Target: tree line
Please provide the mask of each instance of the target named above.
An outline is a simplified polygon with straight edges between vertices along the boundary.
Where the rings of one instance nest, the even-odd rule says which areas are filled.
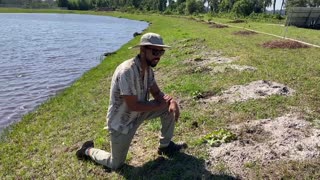
[[[239,15],[247,16],[253,13],[261,13],[266,12],[267,7],[273,6],[273,13],[275,13],[275,6],[277,1],[281,1],[281,9],[285,7],[320,7],[320,0],[58,0],[59,7],[66,7],[69,9],[77,9],[84,10],[96,8],[106,7],[112,9],[136,10],[143,11],[154,11],[166,13],[185,14],[189,14],[209,12],[214,13],[233,13]]]
[[[195,14],[209,12],[213,14],[224,13],[231,13],[242,16],[247,16],[253,13],[265,13],[267,7],[273,7],[273,14],[275,11],[277,1],[281,2],[281,9],[293,7],[320,7],[320,0],[55,0],[0,0],[0,4],[20,4],[24,5],[29,4],[42,4],[47,3],[51,5],[54,4],[59,7],[66,8],[70,10],[86,10],[97,9],[112,10],[135,11],[146,11],[157,12],[167,14]]]

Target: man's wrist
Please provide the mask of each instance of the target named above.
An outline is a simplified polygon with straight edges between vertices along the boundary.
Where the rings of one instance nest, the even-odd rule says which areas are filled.
[[[177,102],[173,99],[172,99],[168,102],[170,103],[168,104],[175,103]]]

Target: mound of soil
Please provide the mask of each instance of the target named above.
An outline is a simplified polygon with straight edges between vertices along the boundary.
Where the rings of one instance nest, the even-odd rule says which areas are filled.
[[[246,36],[258,34],[256,32],[252,31],[244,30],[246,31],[239,31],[232,33],[235,35],[237,35]]]
[[[239,59],[238,57],[223,57],[220,52],[216,51],[202,51],[202,52],[191,59],[189,59],[185,62],[188,64],[199,66],[206,66],[213,63],[219,64],[230,63]]]
[[[279,95],[288,96],[293,94],[294,90],[291,89],[284,85],[274,82],[262,80],[258,80],[260,81],[255,81],[245,85],[236,85],[227,90],[222,92],[222,95],[218,96],[213,96],[203,100],[205,102],[227,102],[231,103],[236,102],[240,102],[245,101],[251,99],[255,99],[266,98],[271,95]]]
[[[212,21],[209,21],[206,23],[211,24],[216,24],[216,23]]]
[[[251,66],[239,65],[231,64],[227,64],[229,65],[216,66],[212,69],[212,73],[222,73],[232,70],[236,70],[241,72],[244,71],[255,71],[258,69],[256,68]]]
[[[227,25],[217,24],[213,24],[208,27],[213,28],[228,28],[228,26]]]
[[[320,130],[312,127],[311,123],[298,116],[297,114],[290,114],[273,119],[267,119],[252,121],[229,127],[231,130],[238,135],[238,140],[225,144],[223,144],[219,147],[209,148],[210,160],[208,163],[213,165],[222,163],[227,166],[232,174],[244,179],[250,179],[250,166],[257,164],[263,167],[270,165],[275,162],[293,160],[309,160],[320,157]]]
[[[241,23],[246,22],[246,21],[238,19],[228,22],[231,23]]]
[[[277,41],[272,41],[266,42],[262,44],[262,47],[269,48],[286,48],[290,49],[305,48],[309,48],[309,46],[295,41],[287,40],[275,40]]]

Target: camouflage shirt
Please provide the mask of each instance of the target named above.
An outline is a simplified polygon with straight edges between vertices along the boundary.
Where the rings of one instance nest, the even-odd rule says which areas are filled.
[[[142,73],[140,58],[139,55],[134,58],[128,60],[120,64],[116,69],[113,75],[111,83],[110,95],[110,99],[107,116],[107,128],[119,131],[124,134],[127,134],[129,130],[133,127],[136,119],[140,116],[141,112],[133,111],[129,110],[122,96],[123,95],[132,95],[137,96],[138,100],[142,102],[149,101],[149,91],[151,86],[155,83],[153,68],[149,68],[145,73],[143,80],[140,74]]]

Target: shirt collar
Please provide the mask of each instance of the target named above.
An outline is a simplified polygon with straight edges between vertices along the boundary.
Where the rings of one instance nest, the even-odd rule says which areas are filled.
[[[140,57],[139,53],[134,59],[134,61],[136,65],[138,68],[139,72],[143,71],[142,70]]]

